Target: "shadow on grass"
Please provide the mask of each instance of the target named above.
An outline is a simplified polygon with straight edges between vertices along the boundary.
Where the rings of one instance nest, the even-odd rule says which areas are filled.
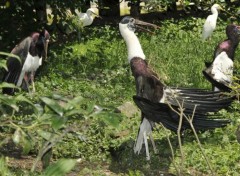
[[[127,174],[134,173],[133,175],[139,174],[150,175],[157,175],[171,176],[175,175],[169,172],[169,168],[170,168],[172,163],[171,159],[172,157],[170,148],[168,142],[166,138],[159,140],[155,140],[156,146],[158,151],[156,155],[153,151],[153,148],[150,141],[149,141],[150,161],[146,160],[145,148],[144,145],[139,155],[135,154],[133,150],[134,142],[133,140],[130,140],[123,143],[120,147],[116,149],[111,151],[112,157],[112,162],[110,166],[109,165],[109,170],[117,174]],[[173,143],[172,143],[174,150],[179,147],[178,146],[177,139],[172,139]]]

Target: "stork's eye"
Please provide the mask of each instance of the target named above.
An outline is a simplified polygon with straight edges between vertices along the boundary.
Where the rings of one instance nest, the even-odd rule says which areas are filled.
[[[130,20],[131,23],[134,23],[135,21],[134,17],[133,19],[132,17]]]

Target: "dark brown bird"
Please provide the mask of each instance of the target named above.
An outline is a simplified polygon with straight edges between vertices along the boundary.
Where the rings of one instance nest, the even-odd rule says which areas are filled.
[[[11,83],[16,85],[16,86],[20,87],[25,85],[26,88],[29,92],[29,84],[30,80],[33,86],[33,92],[35,92],[34,77],[34,75],[36,71],[42,64],[42,59],[47,57],[48,41],[49,43],[50,36],[47,30],[43,30],[40,34],[36,32],[31,35],[20,42],[11,52],[11,53],[16,55],[20,57],[20,61],[14,57],[9,57],[7,60],[7,66],[8,70],[5,73],[3,78],[3,82]],[[16,89],[12,88],[3,88],[3,93],[6,94],[13,95]]]
[[[206,130],[226,126],[230,121],[226,119],[208,118],[207,113],[210,112],[215,112],[230,105],[233,99],[229,98],[221,98],[222,94],[219,92],[213,92],[199,89],[177,88],[166,87],[159,79],[157,75],[149,66],[145,58],[145,56],[140,43],[135,33],[136,28],[145,29],[138,25],[148,25],[156,28],[158,26],[137,20],[129,16],[123,18],[119,24],[120,32],[126,43],[128,52],[128,58],[135,81],[136,85],[136,96],[133,97],[135,102],[142,112],[142,119],[134,149],[135,153],[139,153],[142,147],[142,144],[145,143],[147,159],[151,159],[148,150],[147,135],[151,136],[152,130],[154,126],[154,122],[161,123],[167,128],[176,132],[179,124],[179,115],[172,110],[169,105],[177,111],[179,112],[179,105],[183,105],[185,115],[191,115],[196,106],[196,113],[193,122],[195,129],[200,130]],[[190,125],[186,119],[184,119],[182,130],[189,129]],[[152,146],[155,146],[154,142]]]
[[[240,36],[240,26],[237,26],[233,24],[231,24],[226,27],[226,34],[228,38],[219,44],[216,48],[214,52],[213,61],[210,63],[205,63],[206,67],[207,67],[203,72],[203,73],[207,80],[211,82],[213,87],[213,90],[217,91],[221,90],[222,91],[231,91],[231,90],[230,86],[232,82],[233,70],[233,66],[235,51],[239,43],[240,39],[239,34]]]

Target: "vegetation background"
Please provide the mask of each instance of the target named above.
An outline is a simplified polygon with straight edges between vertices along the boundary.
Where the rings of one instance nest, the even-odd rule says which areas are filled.
[[[181,156],[176,134],[157,126],[154,134],[159,154],[154,154],[151,147],[151,161],[146,161],[144,149],[140,155],[133,154],[133,147],[140,123],[139,112],[135,111],[131,114],[118,110],[124,105],[130,106],[131,110],[135,108],[132,101],[132,97],[135,93],[134,81],[130,71],[125,43],[119,33],[118,24],[121,19],[120,15],[119,2],[114,0],[106,0],[98,1],[99,12],[103,19],[96,19],[91,27],[81,28],[81,39],[76,38],[78,26],[73,15],[76,8],[84,12],[90,5],[90,1],[60,1],[52,0],[26,1],[2,0],[0,6],[0,58],[1,76],[6,64],[6,58],[13,47],[31,32],[46,28],[52,36],[49,49],[49,56],[37,73],[36,78],[36,91],[34,95],[20,91],[13,97],[0,94],[0,155],[0,175],[148,175],[238,175],[240,171],[240,148],[237,138],[239,121],[239,102],[234,102],[230,109],[219,112],[223,117],[231,119],[232,123],[225,128],[199,133],[198,136],[202,145],[202,149],[194,136],[190,131],[185,133],[183,147],[184,157]],[[210,90],[210,85],[203,77],[201,72],[204,68],[204,61],[211,61],[215,46],[226,38],[225,28],[228,23],[239,23],[239,1],[179,1],[151,0],[145,5],[144,14],[139,14],[139,7],[140,1],[129,1],[131,15],[142,20],[157,24],[162,27],[152,35],[138,32],[138,36],[151,66],[158,72],[161,79],[165,84],[173,86],[206,88]],[[210,14],[210,8],[213,3],[219,3],[229,13],[220,13],[216,29],[211,40],[206,42],[202,41],[200,36],[205,18]],[[235,66],[236,74],[239,70],[238,62],[240,54],[237,49],[235,59]],[[46,5],[50,5],[53,16],[46,14]],[[207,155],[211,167],[207,164],[203,154]],[[10,86],[0,82],[0,87]],[[173,150],[169,146],[170,140]]]

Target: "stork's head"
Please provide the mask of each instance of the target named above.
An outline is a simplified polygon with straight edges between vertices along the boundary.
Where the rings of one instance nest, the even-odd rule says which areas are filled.
[[[235,24],[231,24],[227,26],[226,29],[226,33],[227,37],[231,40],[239,41],[240,35],[240,26],[234,25]]]
[[[95,8],[89,8],[86,13],[88,14],[86,15],[92,16],[94,19],[96,17],[101,18],[99,15],[98,16]]]
[[[35,42],[36,51],[38,56],[41,57],[45,58],[46,60],[47,56],[48,45],[50,37],[50,36],[47,30],[44,29],[42,32],[38,33],[36,33],[32,34],[33,41]]]
[[[135,19],[134,18],[130,16],[127,16],[123,18],[119,24],[119,28],[122,35],[123,35],[124,32],[135,32],[135,31],[137,28],[143,30],[147,31],[148,32],[152,32],[143,27],[141,26],[149,26],[155,28],[159,28],[158,26],[150,23],[145,22]]]

